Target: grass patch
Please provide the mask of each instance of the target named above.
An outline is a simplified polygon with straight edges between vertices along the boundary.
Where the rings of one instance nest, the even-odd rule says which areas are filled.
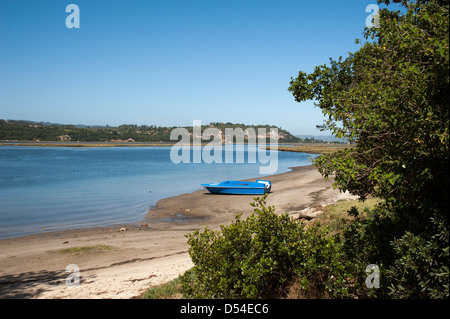
[[[180,279],[176,278],[171,281],[151,288],[146,291],[141,297],[141,299],[182,299],[182,294],[180,291]]]
[[[347,200],[343,199],[338,201],[334,204],[329,205],[324,207],[324,211],[323,215],[324,215],[330,218],[342,218],[349,217],[348,212],[352,207],[356,207],[360,212],[364,212],[367,209],[372,209],[382,200],[374,198],[371,198],[364,201],[357,200],[359,199],[353,200]]]
[[[331,234],[336,233],[341,231],[347,223],[355,219],[356,218],[352,216],[348,213],[354,206],[358,209],[360,217],[364,218],[369,210],[373,209],[382,200],[375,198],[371,198],[364,201],[357,200],[340,200],[334,204],[328,205],[322,208],[323,213],[318,216],[314,221],[315,223],[319,222],[320,224],[328,226]]]
[[[96,245],[94,246],[86,246],[76,247],[61,249],[57,250],[58,253],[65,254],[79,255],[84,254],[95,252],[106,251],[115,249],[114,248],[114,247],[107,245]]]
[[[346,148],[350,148],[354,146],[353,145],[345,144],[307,144],[309,145],[291,146],[278,146],[278,150],[280,151],[295,152],[302,152],[312,154],[328,154],[333,153],[339,150],[342,150]],[[269,149],[269,147],[266,148]]]

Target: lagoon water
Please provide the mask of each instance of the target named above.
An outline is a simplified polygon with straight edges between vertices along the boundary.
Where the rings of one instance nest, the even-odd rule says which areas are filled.
[[[138,222],[144,219],[150,207],[160,199],[202,189],[200,183],[218,182],[229,179],[238,180],[262,176],[259,172],[260,163],[248,163],[247,157],[249,152],[246,146],[238,145],[234,148],[235,155],[240,152],[244,153],[245,163],[184,163],[174,164],[170,158],[170,147],[92,147],[85,148],[21,146],[0,146],[0,239],[38,233],[44,231],[108,225],[120,223]],[[302,153],[278,152],[278,173],[287,172],[289,167],[310,165],[313,155]]]

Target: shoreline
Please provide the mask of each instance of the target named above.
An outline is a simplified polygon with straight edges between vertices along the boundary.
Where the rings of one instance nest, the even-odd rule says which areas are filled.
[[[256,195],[211,195],[205,189],[159,200],[156,205],[148,210],[145,223],[136,223],[56,231],[4,239],[0,239],[0,298],[36,298],[40,299],[71,298],[134,298],[146,291],[149,287],[169,281],[193,266],[188,253],[186,234],[198,229],[209,228],[216,229],[223,224],[228,224],[234,220],[236,213],[243,213],[243,218],[252,213],[254,208],[250,204]],[[272,191],[267,198],[267,205],[274,205],[277,213],[287,212],[293,215],[306,208],[334,203],[339,199],[352,197],[333,189],[331,182],[325,181],[312,165],[291,168],[288,172],[267,176],[273,182]],[[76,287],[66,287],[66,278],[71,274],[65,270],[69,264],[78,265],[80,274],[80,285]],[[91,249],[81,252],[75,252],[78,247],[90,247]]]
[[[172,146],[176,145],[183,146],[192,146],[191,143],[182,144],[176,141],[170,142],[166,141],[162,142],[117,142],[105,141],[77,142],[72,142],[50,141],[0,141],[0,146],[24,146],[47,147],[72,147],[76,148],[81,147],[149,147]],[[285,147],[282,145],[295,145],[299,143],[291,143],[287,142],[285,143],[278,143],[281,147]],[[213,142],[202,141],[201,146],[209,145]],[[233,143],[233,145],[247,145],[247,143]],[[295,150],[295,152],[304,152],[301,150]],[[218,143],[219,145],[223,145],[223,143]],[[266,149],[270,150],[270,147]],[[279,149],[280,151],[283,149]]]
[[[145,147],[156,146],[154,147],[163,146],[173,146],[175,143],[165,142],[69,142],[47,141],[38,141],[40,142],[32,141],[18,141],[12,142],[4,141],[0,141],[0,146],[25,146],[48,147]]]

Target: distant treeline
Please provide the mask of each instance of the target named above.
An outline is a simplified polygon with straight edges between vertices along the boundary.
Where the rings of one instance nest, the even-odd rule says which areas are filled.
[[[0,119],[0,140],[7,141],[35,141],[96,142],[176,142],[170,139],[170,131],[176,127],[164,127],[153,125],[141,125],[125,124],[117,127],[105,126],[93,126],[57,124],[45,122],[40,122],[9,120],[4,120]],[[224,132],[226,128],[241,128],[244,130],[248,128],[266,128],[267,132],[275,126],[265,125],[251,125],[215,122],[202,127],[202,131],[208,127],[215,127]],[[285,130],[278,128],[279,138],[279,143],[297,143],[303,141]],[[184,127],[192,133],[193,127]]]

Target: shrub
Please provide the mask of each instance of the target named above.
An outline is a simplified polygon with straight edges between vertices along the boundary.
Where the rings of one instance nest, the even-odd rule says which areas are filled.
[[[253,214],[243,221],[240,214],[229,226],[221,226],[217,232],[207,228],[202,232],[196,231],[188,236],[189,251],[194,267],[181,276],[181,289],[185,297],[190,298],[274,298],[285,297],[294,283],[297,288],[296,297],[311,297],[318,298],[331,296],[338,297],[348,297],[357,287],[352,280],[354,271],[351,264],[343,260],[343,248],[333,237],[327,235],[327,230],[319,225],[308,227],[285,214],[279,215],[275,214],[273,206],[266,206],[265,197],[255,198]]]
[[[360,268],[369,264],[377,264],[380,268],[380,289],[363,290],[365,296],[370,297],[393,298],[449,298],[449,272],[448,225],[443,217],[431,217],[428,223],[419,228],[421,232],[413,232],[411,227],[408,223],[399,221],[394,214],[388,213],[386,208],[381,205],[371,210],[364,219],[358,218],[352,223],[347,225],[343,232],[341,239],[347,258]],[[359,282],[364,278],[360,277]]]
[[[444,222],[433,217],[430,224],[435,228],[431,236],[424,233],[417,235],[407,231],[402,237],[393,241],[392,245],[396,258],[391,267],[387,270],[386,275],[390,283],[389,290],[390,297],[397,298],[449,298],[449,267],[448,226],[447,228]]]

